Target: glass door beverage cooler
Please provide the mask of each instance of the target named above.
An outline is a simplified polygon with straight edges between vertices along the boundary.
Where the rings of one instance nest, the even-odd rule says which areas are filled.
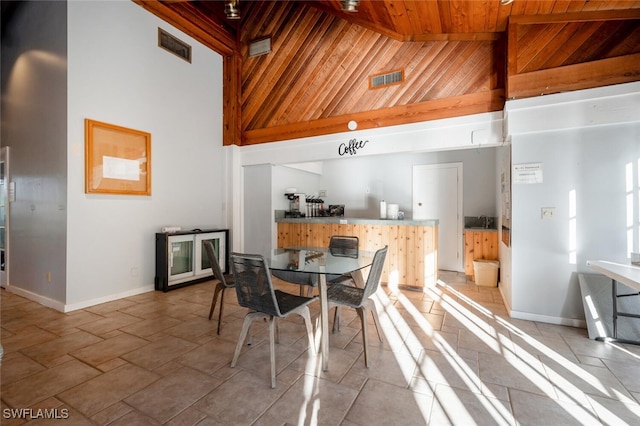
[[[155,289],[164,291],[211,279],[213,274],[203,245],[205,241],[211,241],[223,274],[228,272],[228,253],[227,248],[228,230],[222,230],[197,230],[185,232],[163,233],[156,233],[156,266]]]

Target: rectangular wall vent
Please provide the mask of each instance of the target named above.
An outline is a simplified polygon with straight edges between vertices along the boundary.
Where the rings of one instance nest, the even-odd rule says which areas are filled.
[[[251,41],[249,44],[249,57],[252,57],[266,54],[271,52],[271,38],[267,37],[262,39]]]
[[[172,53],[190,63],[191,63],[191,46],[172,35],[168,33],[160,28],[158,28],[158,46]]]
[[[370,79],[370,89],[378,88],[401,83],[404,81],[404,74],[403,70],[399,70],[388,73],[372,76]]]

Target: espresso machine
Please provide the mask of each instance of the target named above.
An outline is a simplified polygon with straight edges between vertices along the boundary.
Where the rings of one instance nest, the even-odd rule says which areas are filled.
[[[285,193],[285,197],[289,200],[289,204],[290,206],[289,211],[285,211],[285,217],[291,217],[296,218],[305,217],[306,207],[306,197],[304,193]]]

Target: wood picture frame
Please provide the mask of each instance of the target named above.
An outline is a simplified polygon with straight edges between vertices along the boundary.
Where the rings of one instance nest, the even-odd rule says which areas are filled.
[[[89,119],[85,119],[85,193],[98,194],[151,195],[151,134],[141,131]]]

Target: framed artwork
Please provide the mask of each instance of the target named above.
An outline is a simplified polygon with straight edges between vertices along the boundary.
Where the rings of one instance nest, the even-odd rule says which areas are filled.
[[[85,119],[85,193],[139,195],[151,195],[151,134],[149,133],[89,119]]]

